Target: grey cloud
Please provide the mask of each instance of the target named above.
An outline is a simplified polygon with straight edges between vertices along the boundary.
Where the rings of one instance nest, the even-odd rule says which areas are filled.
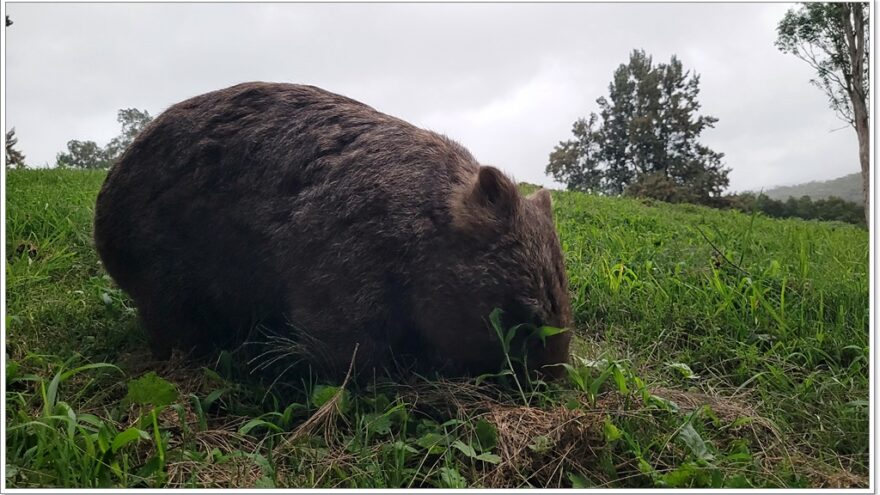
[[[93,139],[103,144],[118,131],[114,112],[123,107],[147,108],[153,115],[184,98],[246,80],[271,80],[313,84],[356,98],[378,109],[444,133],[464,143],[482,161],[498,165],[521,180],[552,184],[542,171],[553,145],[569,136],[572,121],[596,109],[595,99],[604,94],[612,72],[634,48],[643,48],[661,62],[675,54],[701,77],[703,111],[720,118],[717,128],[706,132],[704,141],[727,156],[732,189],[737,190],[834,177],[858,170],[854,131],[827,132],[842,125],[829,109],[821,92],[809,85],[810,69],[799,60],[779,53],[773,45],[776,23],[789,6],[784,4],[63,4],[8,3],[6,9],[16,23],[7,30],[6,127],[16,126],[20,145],[32,165],[50,163],[69,139]]]

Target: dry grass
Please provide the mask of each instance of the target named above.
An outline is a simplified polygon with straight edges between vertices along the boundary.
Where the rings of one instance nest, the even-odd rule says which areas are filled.
[[[591,471],[600,450],[605,444],[603,437],[603,422],[609,411],[617,408],[618,396],[606,396],[599,401],[593,409],[572,409],[562,406],[545,409],[521,406],[493,405],[484,417],[496,427],[498,434],[497,452],[502,461],[480,477],[480,484],[484,486],[503,487],[533,486],[538,487],[564,487],[568,483],[563,474],[570,472],[586,473]]]
[[[167,488],[181,488],[195,486],[202,488],[256,487],[257,483],[263,476],[263,470],[252,458],[237,456],[225,460],[220,463],[207,463],[200,461],[185,461],[171,462],[167,464],[168,475]]]

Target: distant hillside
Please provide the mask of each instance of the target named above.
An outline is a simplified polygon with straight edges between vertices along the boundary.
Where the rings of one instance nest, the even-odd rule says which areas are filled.
[[[785,201],[790,196],[797,198],[805,195],[809,196],[814,200],[835,196],[848,201],[859,203],[863,201],[861,177],[860,173],[855,173],[827,181],[815,181],[792,186],[780,186],[764,191],[764,194],[773,199]]]

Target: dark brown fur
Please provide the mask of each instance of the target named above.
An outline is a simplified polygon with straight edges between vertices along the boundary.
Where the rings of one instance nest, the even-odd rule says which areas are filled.
[[[526,199],[499,170],[479,165],[467,150],[449,139],[381,113],[359,102],[307,85],[248,83],[198,96],[172,106],[145,129],[110,172],[96,202],[95,244],[108,272],[133,299],[158,357],[166,357],[173,347],[200,350],[237,343],[256,323],[283,324],[292,339],[321,349],[311,349],[325,368],[344,372],[358,343],[358,369],[387,365],[394,355],[416,355],[420,364],[448,373],[497,371],[502,359],[499,343],[487,319],[494,307],[505,309],[508,323],[523,321],[562,327],[573,324],[560,246],[553,226],[549,193],[541,191]],[[530,367],[567,361],[570,336],[568,332],[529,345]]]

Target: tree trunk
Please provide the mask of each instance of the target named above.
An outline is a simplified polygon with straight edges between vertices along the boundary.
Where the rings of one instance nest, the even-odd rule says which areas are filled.
[[[860,106],[862,110],[861,112],[855,111],[856,117],[856,129],[859,145],[859,156],[863,186],[863,194],[866,226],[870,229],[870,172],[869,149],[870,135],[868,118],[864,102],[854,105],[854,109]]]
[[[864,89],[864,71],[866,60],[865,12],[863,4],[851,3],[841,4],[841,21],[850,63],[850,74],[844,69],[844,74],[847,84],[846,90],[851,101],[853,114],[853,124],[856,130],[859,144],[859,156],[863,186],[863,193],[866,227],[870,228],[870,170],[869,151],[870,135],[867,102],[867,94]]]
[[[853,69],[853,92],[855,97],[852,105],[855,124],[859,145],[859,157],[862,176],[866,227],[870,230],[870,163],[869,152],[870,138],[869,119],[867,105],[867,95],[864,89],[864,69],[867,62],[866,56],[865,13],[861,4],[851,4],[850,8],[853,14],[854,22],[854,57],[850,62]]]

